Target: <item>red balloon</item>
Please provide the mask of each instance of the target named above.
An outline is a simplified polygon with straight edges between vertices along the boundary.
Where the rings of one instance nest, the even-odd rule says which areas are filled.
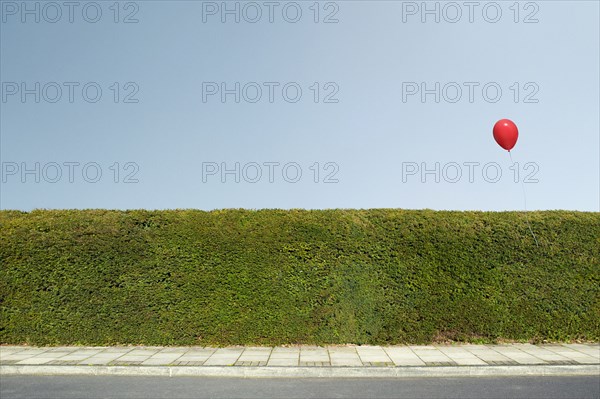
[[[505,150],[510,151],[515,145],[517,141],[518,137],[518,129],[514,122],[508,119],[501,119],[494,125],[493,130],[493,134],[494,138],[499,145]]]

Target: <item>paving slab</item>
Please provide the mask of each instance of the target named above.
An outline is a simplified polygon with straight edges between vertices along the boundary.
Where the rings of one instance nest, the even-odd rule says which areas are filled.
[[[385,351],[384,351],[382,347],[376,346],[361,347],[363,346],[355,348],[362,362],[367,363],[392,363],[392,361]]]
[[[488,364],[484,361],[474,356],[473,358],[463,357],[456,358],[450,357],[450,359],[457,365],[475,365],[484,366]]]
[[[124,354],[129,352],[133,350],[133,348],[129,347],[106,347],[108,348],[104,348],[101,353],[120,353]]]
[[[41,357],[32,357],[27,359],[21,360],[15,363],[16,364],[31,365],[45,364],[55,359],[54,358],[50,358],[46,357],[47,358]]]
[[[49,348],[34,348],[36,347],[29,349],[24,349],[20,352],[23,353],[25,353],[31,356],[33,356],[47,352]],[[1,346],[0,349],[0,353],[4,351],[3,350]]]
[[[131,362],[129,361],[135,362],[139,361],[140,362],[144,361],[150,358],[150,356],[139,356],[126,355],[113,359],[115,360],[127,362]]]
[[[103,352],[103,349],[78,349],[78,350],[71,352],[71,354],[84,355],[89,355],[89,356],[101,353]]]
[[[150,357],[152,359],[174,359],[179,358],[186,355],[183,353],[168,353],[160,352],[155,354]]]
[[[432,345],[409,345],[408,347],[412,350],[438,350],[438,348],[436,346]]]
[[[298,353],[300,350],[300,346],[296,346],[294,347],[276,347],[272,348],[272,353]]]
[[[165,358],[152,358],[152,357],[140,363],[143,365],[167,365],[172,364],[178,359],[176,358],[167,359]]]
[[[274,349],[271,347],[245,347],[244,349],[243,347],[244,353],[248,352],[249,353],[269,353]]]
[[[280,353],[272,352],[270,356],[270,359],[296,359],[298,360],[300,355],[299,352],[295,353]]]
[[[467,350],[463,348],[454,348],[450,347],[448,348],[440,347],[439,350],[455,363],[458,365],[486,365],[487,363],[472,353]]]
[[[178,360],[185,361],[198,361],[203,360],[201,361],[207,360],[211,356],[209,355],[199,355],[199,356],[184,354],[178,358]]]
[[[182,353],[182,355],[187,356],[209,356],[213,355],[216,351],[216,349],[212,350],[192,350]]]
[[[582,354],[581,356],[569,356],[569,359],[579,364],[597,364],[599,363],[598,359],[594,358],[595,357],[587,356]]]
[[[382,347],[386,353],[392,360],[396,362],[396,359],[405,360],[416,360],[420,361],[420,359],[414,351],[410,347],[404,346],[391,346],[387,347]]]
[[[330,362],[329,353],[326,348],[310,347],[300,347],[300,355],[299,359],[300,363],[313,362]]]
[[[115,359],[109,358],[87,358],[89,359],[85,359],[78,362],[79,365],[107,365],[113,361]]]
[[[340,358],[332,357],[329,361],[325,362],[321,362],[323,367],[324,366],[331,366],[344,367],[359,366],[359,367],[364,365],[360,358]]]
[[[241,355],[243,351],[243,348],[218,348],[204,363],[204,365],[209,366],[225,366],[234,365]]]
[[[138,356],[146,356],[144,355],[150,356],[155,354],[160,351],[158,350],[160,349],[151,349],[153,350],[147,349],[133,349],[127,353],[127,355]]]
[[[193,349],[186,347],[165,347],[160,350],[160,353],[184,353],[189,351]]]
[[[323,361],[325,365],[347,367],[357,366],[361,366],[365,363],[360,357],[356,346],[340,347],[331,346],[326,348],[328,352],[329,359]],[[369,350],[373,351],[373,347],[369,347]]]
[[[83,360],[92,357],[92,355],[86,354],[70,354],[60,358],[60,360],[70,361],[73,360]]]
[[[266,363],[269,359],[269,355],[259,356],[246,355],[242,354],[238,359],[237,362],[264,362]]]
[[[299,362],[298,358],[294,359],[284,358],[275,358],[271,357],[267,362],[267,366],[277,366],[281,367],[283,366],[294,367],[299,366]]]
[[[102,352],[95,354],[91,355],[92,357],[105,358],[115,358],[120,357],[125,355],[127,353],[117,352]]]

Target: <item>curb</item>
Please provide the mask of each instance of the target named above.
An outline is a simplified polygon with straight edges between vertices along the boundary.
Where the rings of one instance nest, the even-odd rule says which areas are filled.
[[[492,376],[583,376],[591,375],[596,376],[600,375],[600,365],[533,365],[511,366],[459,366],[415,367],[296,367],[256,366],[251,367],[237,366],[202,366],[198,367],[188,366],[66,366],[24,365],[2,365],[0,369],[0,376],[14,375],[48,375],[125,376],[155,376],[170,377],[187,376],[210,377],[251,378],[388,378],[419,377],[469,377]]]

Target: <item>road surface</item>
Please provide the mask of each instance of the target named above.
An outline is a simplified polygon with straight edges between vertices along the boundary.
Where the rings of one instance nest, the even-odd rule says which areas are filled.
[[[260,379],[177,377],[69,376],[1,376],[0,381],[0,395],[1,399],[31,398],[141,398],[146,399],[161,398],[369,398],[542,398],[546,399],[559,398],[600,398],[600,377],[588,376],[556,377],[485,377],[451,378],[341,379]]]

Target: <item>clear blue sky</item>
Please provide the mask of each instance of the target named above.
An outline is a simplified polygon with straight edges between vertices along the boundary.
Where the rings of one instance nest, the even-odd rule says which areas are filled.
[[[600,210],[599,1],[584,1],[482,2],[470,9],[462,3],[427,2],[432,14],[422,13],[422,2],[379,1],[295,2],[227,2],[228,9],[239,7],[239,24],[234,14],[222,13],[222,2],[178,1],[120,2],[116,15],[115,1],[77,2],[71,10],[60,2],[20,2],[1,1],[0,37],[2,94],[0,115],[2,175],[0,209],[70,208],[159,209],[182,208],[363,208],[386,207],[473,210],[520,210],[524,207],[520,181],[515,184],[508,154],[493,141],[492,127],[498,119],[511,118],[520,128],[520,138],[511,155],[520,165],[520,178],[534,174],[525,185],[528,209]],[[238,104],[234,92],[221,101],[221,83],[235,92],[235,82],[240,83]],[[220,176],[223,164],[234,172]],[[421,99],[422,82],[430,93]],[[97,86],[103,95],[93,103]],[[439,85],[439,102],[435,102],[436,81]],[[503,174],[494,184],[497,166]],[[263,96],[253,103],[259,86]],[[98,167],[103,175],[93,184]],[[297,86],[303,93],[295,103]],[[303,175],[294,183],[298,167]],[[434,171],[421,176],[423,167]],[[470,161],[474,174],[469,182]],[[87,98],[81,93],[87,83]]]

